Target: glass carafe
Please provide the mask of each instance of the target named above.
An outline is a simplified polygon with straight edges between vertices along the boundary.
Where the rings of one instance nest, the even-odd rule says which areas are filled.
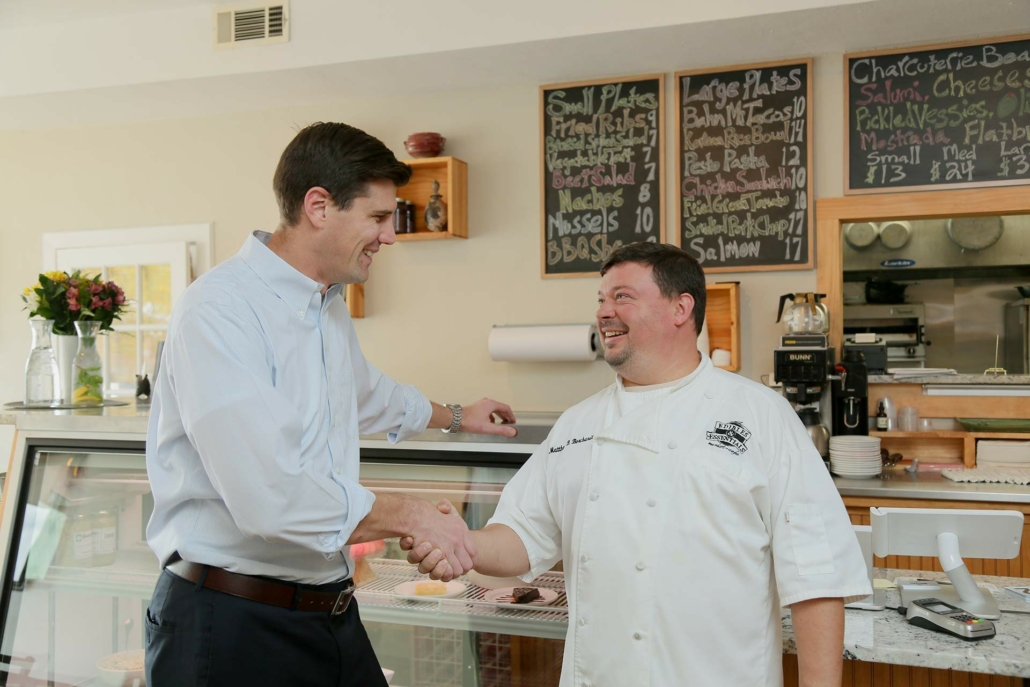
[[[51,341],[51,334],[54,320],[30,320],[32,335],[32,346],[25,367],[25,385],[24,402],[26,406],[44,407],[52,405],[60,394],[59,371]]]
[[[101,360],[96,345],[101,323],[92,321],[76,321],[75,326],[78,337],[78,347],[73,367],[74,378],[72,385],[73,389],[72,398],[73,405],[100,405],[103,401],[103,378],[101,372]]]
[[[820,301],[826,295],[806,292],[801,292],[793,294],[784,294],[780,299],[777,322],[784,321],[785,331],[788,335],[804,334],[826,334],[829,330],[829,314],[826,305]],[[784,307],[788,299],[794,304],[784,313]]]

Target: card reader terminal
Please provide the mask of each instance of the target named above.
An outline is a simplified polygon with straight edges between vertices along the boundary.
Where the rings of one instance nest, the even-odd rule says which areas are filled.
[[[970,615],[962,609],[947,603],[937,598],[925,598],[912,601],[907,608],[906,620],[914,625],[936,631],[949,633],[968,641],[987,639],[996,635],[995,624],[991,621]]]

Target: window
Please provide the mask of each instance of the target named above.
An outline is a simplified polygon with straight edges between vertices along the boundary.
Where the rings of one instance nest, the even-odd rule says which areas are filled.
[[[70,273],[77,270],[89,275],[101,274],[103,279],[113,281],[124,289],[129,306],[114,326],[115,331],[102,337],[98,345],[102,360],[106,397],[131,396],[135,393],[135,375],[152,372],[158,343],[165,339],[172,308],[195,274],[207,269],[210,259],[210,225],[195,225],[187,227],[160,227],[143,229],[49,234],[44,236],[44,269],[59,269]]]

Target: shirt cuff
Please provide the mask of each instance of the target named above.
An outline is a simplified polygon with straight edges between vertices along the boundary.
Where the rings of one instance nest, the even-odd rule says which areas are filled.
[[[375,493],[359,485],[356,490],[348,490],[348,498],[350,506],[348,510],[345,528],[334,533],[328,532],[319,535],[318,539],[324,555],[331,561],[331,555],[344,550],[348,541],[360,522],[369,514],[376,499]]]
[[[405,414],[400,427],[397,432],[388,432],[388,440],[393,444],[409,439],[420,434],[426,430],[432,415],[432,405],[428,398],[412,386],[404,386]]]

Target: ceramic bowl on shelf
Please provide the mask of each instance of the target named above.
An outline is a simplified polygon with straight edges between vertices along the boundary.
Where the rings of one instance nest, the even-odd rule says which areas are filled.
[[[438,133],[432,132],[421,132],[411,134],[404,143],[406,151],[414,157],[420,158],[425,157],[438,157],[442,152],[445,145],[446,139]]]
[[[144,650],[136,650],[124,651],[108,655],[100,659],[97,663],[98,680],[101,685],[113,687],[145,687]]]

